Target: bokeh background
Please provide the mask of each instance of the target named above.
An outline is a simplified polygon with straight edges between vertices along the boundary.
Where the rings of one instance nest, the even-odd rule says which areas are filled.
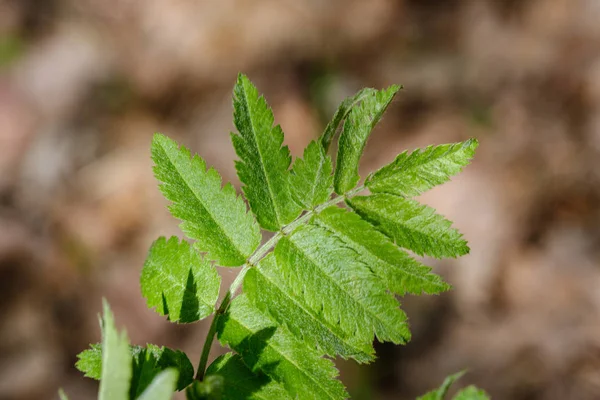
[[[409,399],[439,384],[445,375],[468,367],[463,383],[477,383],[497,399],[600,399],[600,0],[220,0],[0,0],[0,394],[0,399],[54,399],[59,385],[74,399],[93,399],[97,385],[73,369],[76,354],[100,338],[97,317],[103,296],[112,304],[119,326],[126,327],[133,344],[151,342],[187,350],[196,365],[207,324],[173,325],[146,308],[137,282],[148,247],[157,236],[179,234],[176,221],[169,216],[150,169],[149,148],[152,132],[162,131],[198,152],[228,180],[239,186],[233,167],[231,91],[238,71],[246,72],[266,96],[295,156],[321,132],[340,100],[364,86],[380,88],[395,82],[405,85],[371,138],[361,166],[363,175],[390,161],[401,150],[476,137],[482,142],[473,164],[451,182],[421,197],[453,220],[471,244],[471,254],[455,261],[426,261],[455,286],[455,290],[438,297],[404,298],[415,338],[407,347],[377,345],[379,360],[368,368],[340,361],[341,375],[355,399]],[[234,276],[231,270],[223,272],[226,283]]]

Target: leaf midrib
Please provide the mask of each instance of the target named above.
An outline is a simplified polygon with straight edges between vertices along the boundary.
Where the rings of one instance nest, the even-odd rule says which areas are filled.
[[[254,118],[251,117],[256,113],[250,110],[249,101],[246,86],[242,81],[243,95],[244,101],[247,112],[248,118],[250,122],[251,130],[258,153],[260,162],[260,167],[262,171],[266,181],[271,203],[277,220],[276,223],[280,226],[282,225],[281,218],[279,212],[278,207],[276,203],[274,194],[271,187],[271,183],[265,167],[264,158],[258,140],[257,130],[254,124]],[[271,126],[269,129],[269,134],[271,133],[273,128]],[[257,103],[260,98],[257,93]]]
[[[406,151],[399,155],[385,174],[381,174],[379,179],[382,181],[393,178],[398,173],[415,170],[447,156],[448,155],[453,154],[464,148],[469,148],[466,144],[468,142],[464,142],[459,145],[457,143],[451,144],[446,151],[434,157],[434,150],[439,147],[444,145],[434,146],[430,148],[422,149],[417,149],[410,153]],[[423,156],[425,155],[423,164],[416,164],[412,163],[406,169],[406,162],[408,161],[413,157]],[[405,156],[400,166],[398,162],[401,156]],[[377,171],[373,176],[374,180],[377,176]],[[452,163],[456,165],[460,165],[460,163],[454,162]],[[425,178],[421,177],[421,179],[426,180]],[[427,152],[431,153],[428,156]]]
[[[236,244],[233,238],[224,230],[211,211],[206,205],[203,198],[194,190],[186,178],[182,171],[174,161],[169,152],[161,142],[160,146],[172,165],[178,173],[182,180],[203,208],[222,234],[227,238],[229,242],[236,251],[237,253],[237,258],[244,259],[246,258]],[[201,169],[203,174],[208,175],[209,170],[205,164]],[[222,189],[219,184],[218,192],[222,195]],[[190,160],[193,169],[194,158],[193,156]],[[218,258],[222,258],[224,254],[220,254]],[[234,193],[234,203],[237,197]],[[211,255],[217,259],[216,254]],[[210,181],[210,176],[206,178]],[[212,249],[210,253],[215,252]]]

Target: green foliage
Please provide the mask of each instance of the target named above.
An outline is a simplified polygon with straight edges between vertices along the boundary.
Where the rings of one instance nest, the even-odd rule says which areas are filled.
[[[324,148],[317,141],[312,141],[305,150],[303,159],[297,159],[294,164],[290,178],[290,187],[293,200],[305,210],[310,210],[327,201],[331,197],[333,177],[332,174],[333,168],[331,159],[325,152]]]
[[[348,205],[361,217],[372,224],[391,238],[401,247],[411,250],[420,256],[427,255],[439,258],[460,256],[468,253],[469,249],[466,242],[458,231],[451,228],[451,222],[439,215],[430,207],[421,204],[416,201],[385,193],[380,193],[367,196],[358,196],[347,200]]]
[[[365,99],[373,95],[376,91],[371,88],[363,88],[353,96],[346,98],[339,106],[334,116],[319,139],[319,142],[327,153],[328,150],[331,143],[334,138],[339,127],[346,118],[352,109]]]
[[[179,377],[177,383],[177,390],[184,390],[193,380],[194,369],[186,354],[181,351],[172,349],[165,347],[159,347],[150,343],[146,347],[138,346],[130,346],[130,356],[132,360],[132,375],[130,387],[130,397],[135,398],[142,393],[155,377],[163,371],[169,368],[177,370]],[[78,355],[79,360],[75,365],[86,376],[97,380],[101,379],[102,363],[102,345],[98,343],[90,345],[90,349],[85,350]]]
[[[419,195],[437,185],[445,183],[454,175],[460,172],[471,160],[478,145],[477,139],[470,139],[465,142],[435,146],[430,146],[423,150],[416,150],[410,153],[404,152],[397,156],[395,160],[368,177],[365,183],[366,187],[373,193],[387,193],[410,197]]]
[[[184,378],[179,380],[181,388],[190,384],[193,368],[184,353],[149,345],[147,349],[130,347],[127,335],[124,331],[119,333],[116,328],[113,315],[106,300],[103,304],[104,313],[101,319],[102,335],[102,343],[93,345],[87,350],[78,355],[79,360],[76,365],[86,376],[96,379],[100,378],[99,400],[169,400],[178,384],[179,370]],[[61,400],[67,399],[66,395],[61,389],[59,393]]]
[[[452,385],[465,374],[465,371],[461,371],[446,378],[440,387],[429,392],[424,395],[417,398],[417,400],[445,400],[447,393]],[[489,400],[490,398],[484,391],[473,386],[469,386],[461,390],[451,399],[453,400]]]
[[[336,168],[334,176],[334,187],[336,193],[342,195],[355,187],[359,180],[358,169],[360,159],[367,141],[373,129],[378,122],[396,94],[401,88],[396,85],[392,85],[387,90],[376,91],[365,97],[361,103],[350,111],[339,140],[339,145]]]
[[[291,163],[291,156],[287,146],[282,146],[284,136],[280,126],[273,126],[274,116],[263,97],[258,95],[258,91],[252,84],[248,78],[240,74],[234,90],[234,122],[239,134],[232,134],[231,138],[236,152],[240,159],[235,164],[240,180],[245,184],[243,190],[253,212],[256,216],[261,227],[267,230],[276,231],[284,225],[294,220],[301,212],[300,207],[292,201],[289,186],[289,167]]]
[[[374,352],[371,344],[346,333],[337,323],[321,317],[320,309],[315,311],[305,305],[305,301],[299,295],[289,291],[285,278],[281,274],[274,254],[270,254],[261,261],[259,268],[254,268],[248,271],[244,281],[244,291],[255,306],[265,313],[269,313],[272,318],[284,326],[296,336],[302,339],[313,348],[319,349],[319,351],[332,357],[338,355],[344,358],[353,358],[362,363],[374,360]]]
[[[358,165],[368,137],[401,87],[394,85],[385,90],[365,89],[343,101],[321,137],[308,145],[301,159],[292,160],[270,108],[247,77],[240,75],[234,89],[234,122],[238,132],[230,135],[237,155],[236,167],[251,213],[230,184],[223,186],[219,174],[200,158],[161,134],[156,134],[151,147],[155,173],[172,215],[182,221],[181,228],[194,245],[175,237],[158,239],[151,247],[141,275],[141,289],[149,307],[173,322],[193,322],[214,315],[195,376],[191,363],[184,353],[153,345],[130,347],[124,334],[118,334],[107,306],[105,310],[103,343],[82,352],[76,365],[88,378],[101,379],[100,398],[123,399],[168,399],[174,390],[185,390],[188,399],[344,399],[348,396],[332,360],[338,356],[365,364],[375,359],[374,340],[405,344],[411,337],[407,319],[396,296],[408,294],[439,294],[451,287],[408,253],[452,258],[469,252],[466,242],[446,219],[411,198],[445,181],[468,164],[478,143],[474,140],[402,153],[391,163],[370,176],[359,186]],[[244,265],[216,308],[221,280],[215,267],[234,267]],[[224,354],[207,367],[213,337],[235,352]],[[423,400],[441,399],[457,376],[452,376],[440,388],[424,396]],[[469,387],[458,394],[460,400],[487,398],[484,393]],[[340,130],[336,168],[327,152]],[[276,232],[261,248],[260,228]],[[357,195],[369,188],[371,195]],[[345,201],[349,208],[337,206]]]
[[[488,394],[483,390],[471,385],[464,389],[458,392],[453,398],[453,400],[489,400],[490,398]]]
[[[283,327],[277,327],[276,323],[266,315],[262,313],[248,301],[247,297],[242,294],[234,299],[224,317],[219,320],[218,335],[219,340],[240,354],[247,366],[254,372],[261,371],[275,381],[281,383],[288,391],[293,398],[320,399],[343,399],[347,397],[344,387],[339,381],[334,379],[337,375],[337,371],[331,361],[320,357],[319,353],[309,348],[301,341]]]
[[[107,368],[102,368],[99,391],[99,400],[125,400],[129,399],[129,389],[132,372],[132,362],[129,352],[129,345],[127,335],[125,331],[119,333],[116,328],[113,315],[106,300],[103,305],[104,313],[102,320],[102,347],[104,350],[102,353],[102,365],[111,366]]]
[[[202,387],[202,383],[208,383],[210,387],[204,388],[200,391],[196,388],[195,390],[201,394],[196,397],[189,397],[190,400],[209,399],[251,400],[272,399],[291,400],[290,396],[282,386],[260,372],[258,373],[252,373],[244,363],[238,354],[228,353],[215,360],[207,370],[207,376],[204,382],[198,383],[197,387]]]
[[[157,179],[162,182],[159,189],[172,204],[169,208],[173,216],[183,221],[181,227],[188,237],[196,241],[195,245],[199,251],[206,252],[207,257],[222,266],[238,266],[243,264],[245,260],[256,248],[260,242],[260,234],[258,225],[247,211],[243,200],[237,196],[235,190],[230,183],[221,188],[221,178],[217,171],[211,168],[207,170],[204,160],[197,155],[190,159],[190,151],[179,146],[172,140],[160,134],[155,134],[152,145],[152,158],[155,163],[154,172]]]
[[[148,308],[153,306],[160,315],[168,315],[170,321],[186,323],[193,322],[204,318],[212,314],[218,297],[221,279],[214,267],[199,254],[185,241],[181,241],[176,237],[172,237],[167,240],[162,236],[153,243],[143,269],[140,282],[143,296],[147,299]]]
[[[91,349],[86,349],[77,355],[78,360],[75,365],[78,370],[84,373],[84,376],[94,379],[99,380],[101,379],[102,363],[102,345],[99,343],[89,345]]]
[[[168,369],[159,373],[156,377],[138,398],[140,400],[163,400],[171,398],[176,386],[177,378],[177,371],[173,369]]]
[[[430,268],[423,265],[410,256],[407,252],[395,245],[392,240],[378,230],[372,225],[355,214],[345,209],[331,206],[325,209],[312,220],[314,224],[322,227],[340,239],[350,248],[354,251],[359,260],[370,268],[384,283],[390,292],[401,295],[406,293],[419,294],[423,293],[436,294],[447,290],[451,287],[442,281],[440,277],[432,273]]]

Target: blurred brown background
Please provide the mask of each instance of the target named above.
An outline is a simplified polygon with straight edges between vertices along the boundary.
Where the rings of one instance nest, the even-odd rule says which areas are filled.
[[[153,342],[186,350],[196,365],[207,324],[174,326],[147,309],[137,282],[148,246],[159,235],[179,234],[176,221],[169,216],[150,169],[149,148],[152,132],[161,131],[191,147],[221,171],[225,179],[238,184],[233,168],[231,91],[238,71],[246,72],[268,99],[294,156],[321,131],[340,100],[364,86],[381,87],[398,82],[405,87],[376,130],[363,158],[363,175],[384,164],[404,149],[477,137],[482,142],[474,163],[454,180],[422,197],[455,222],[470,242],[472,254],[455,261],[427,261],[456,287],[454,291],[438,297],[405,298],[404,302],[412,324],[414,340],[406,347],[378,345],[379,362],[367,367],[341,362],[342,376],[355,399],[408,399],[439,384],[445,375],[466,368],[471,371],[462,381],[479,384],[497,399],[600,399],[600,0],[334,0],[327,1],[257,0],[0,0],[0,399],[52,399],[61,385],[73,399],[94,399],[97,384],[74,370],[75,354],[100,338],[97,317],[103,295],[111,303],[120,326],[125,326],[133,343]],[[234,273],[225,271],[226,283]]]

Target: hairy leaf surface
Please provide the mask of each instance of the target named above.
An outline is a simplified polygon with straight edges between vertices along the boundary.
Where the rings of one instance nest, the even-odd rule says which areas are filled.
[[[262,373],[253,373],[243,362],[238,354],[228,353],[217,358],[207,369],[207,380],[212,376],[218,376],[223,377],[222,399],[235,400],[292,400],[292,398],[281,385]]]
[[[180,242],[177,237],[172,237],[167,240],[161,236],[152,246],[143,268],[140,281],[143,296],[147,299],[148,308],[154,307],[160,315],[168,315],[170,321],[186,323],[193,322],[208,316],[214,311],[214,306],[218,297],[221,279],[216,270],[208,261],[204,259],[184,240]]]
[[[287,146],[282,147],[283,139],[283,133],[279,125],[273,126],[274,118],[271,110],[264,99],[246,76],[240,74],[234,89],[234,122],[239,134],[232,134],[231,138],[236,152],[241,159],[235,163],[240,180],[244,183],[243,190],[252,210],[256,215],[260,226],[267,230],[276,231],[286,224],[294,220],[301,211],[300,207],[292,200],[289,188],[289,167],[292,160]]]
[[[219,319],[218,336],[220,341],[239,353],[248,367],[254,372],[261,371],[274,380],[281,383],[293,398],[308,399],[344,399],[348,396],[343,386],[336,378],[338,372],[331,361],[320,357],[319,353],[309,348],[302,342],[297,339],[283,326],[277,326],[275,322],[265,314],[253,307],[246,296],[242,294],[234,299],[224,317]]]
[[[277,263],[282,275],[282,281],[287,282],[287,291],[302,301],[305,307],[318,314],[331,324],[338,324],[348,337],[352,335],[358,342],[371,345],[374,335],[381,341],[391,341],[395,343],[404,343],[411,337],[406,321],[406,317],[395,298],[387,292],[385,284],[364,263],[357,259],[355,251],[321,227],[310,225],[300,227],[287,237],[282,238],[275,248]]]
[[[362,100],[371,95],[375,94],[376,90],[371,88],[363,88],[354,95],[343,100],[336,111],[332,120],[329,122],[319,140],[326,153],[339,127],[352,109],[358,105]]]
[[[388,89],[382,90],[365,97],[360,105],[351,110],[344,124],[344,128],[340,136],[336,168],[334,176],[334,182],[335,192],[339,194],[343,194],[354,188],[360,179],[358,172],[359,162],[368,138],[373,129],[400,88],[398,85],[392,85]]]
[[[116,328],[113,315],[107,302],[103,301],[103,306],[102,331],[102,347],[104,350],[102,354],[102,368],[99,392],[99,400],[128,400],[130,383],[132,372],[128,338],[125,331],[119,333]]]
[[[394,293],[401,295],[408,293],[417,294],[425,293],[436,294],[449,289],[449,285],[443,282],[439,276],[431,273],[431,268],[424,266],[398,247],[385,235],[377,230],[370,224],[354,213],[338,207],[328,207],[315,216],[312,223],[322,227],[341,239],[346,245],[355,251],[356,257],[371,268],[385,283],[388,289]]]
[[[466,242],[458,231],[450,227],[452,223],[436,213],[433,208],[423,205],[414,200],[406,199],[399,196],[383,193],[366,196],[358,196],[347,200],[348,205],[364,219],[370,222],[391,238],[400,246],[411,250],[420,256],[427,255],[439,258],[446,257],[456,257],[468,253],[469,249]]]
[[[302,295],[297,296],[287,283],[277,264],[275,256],[271,253],[261,261],[258,267],[249,270],[244,279],[244,291],[254,305],[264,312],[268,313],[280,324],[284,325],[300,340],[305,342],[310,346],[332,357],[339,355],[344,358],[353,358],[360,362],[368,362],[374,360],[374,351],[371,343],[346,332],[335,322],[330,322],[322,316],[320,311],[315,311],[306,305]]]
[[[312,141],[305,150],[303,159],[296,159],[290,177],[290,186],[292,197],[296,203],[305,209],[309,210],[328,200],[333,190],[332,186],[333,182],[332,172],[333,168],[331,159],[325,152],[322,146],[317,141]]]
[[[155,163],[154,172],[157,179],[162,182],[160,189],[166,198],[172,202],[169,208],[173,216],[183,221],[180,227],[189,238],[196,240],[195,246],[199,251],[207,253],[207,257],[221,266],[240,266],[257,247],[261,241],[260,229],[253,217],[247,210],[242,198],[237,196],[235,190],[230,183],[221,188],[221,177],[215,169],[211,168],[207,170],[205,161],[197,155],[190,159],[190,151],[184,147],[179,148],[176,142],[160,134],[155,134],[152,146],[152,157]]]
[[[397,156],[393,162],[385,166],[367,178],[365,184],[372,193],[389,193],[409,197],[417,196],[435,186],[446,182],[454,175],[460,172],[464,166],[468,165],[473,156],[478,143],[476,139],[470,139],[465,142],[432,146],[422,149],[418,149],[410,153],[404,152]]]

